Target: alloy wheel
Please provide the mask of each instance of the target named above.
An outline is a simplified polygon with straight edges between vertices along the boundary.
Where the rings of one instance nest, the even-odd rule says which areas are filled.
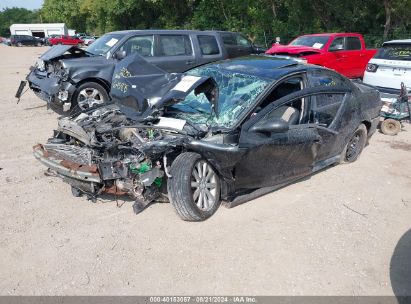
[[[352,161],[350,160],[355,159],[358,153],[359,145],[361,139],[361,135],[357,133],[356,133],[351,139],[348,145],[346,153],[346,157],[347,161]]]
[[[191,184],[193,199],[194,202],[199,209],[203,211],[208,211],[212,209],[217,202],[217,180],[218,178],[212,167],[204,160],[199,160],[193,168],[191,178]]]
[[[104,103],[104,99],[100,91],[94,88],[85,88],[79,92],[77,100],[78,106],[79,106],[81,110],[85,110],[94,106]]]

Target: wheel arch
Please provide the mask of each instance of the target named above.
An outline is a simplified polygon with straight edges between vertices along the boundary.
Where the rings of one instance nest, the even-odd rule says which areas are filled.
[[[110,87],[111,85],[106,81],[100,78],[90,77],[82,80],[76,84],[76,89],[83,84],[89,82],[93,82],[98,84],[102,86],[106,91],[109,96],[110,91]]]

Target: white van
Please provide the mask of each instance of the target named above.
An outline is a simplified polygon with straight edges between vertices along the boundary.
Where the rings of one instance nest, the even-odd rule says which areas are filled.
[[[384,93],[393,94],[398,94],[400,91],[402,81],[409,91],[411,88],[411,39],[407,39],[405,40],[396,40],[385,42],[383,45],[369,62],[364,73],[363,82],[375,86],[384,96]]]

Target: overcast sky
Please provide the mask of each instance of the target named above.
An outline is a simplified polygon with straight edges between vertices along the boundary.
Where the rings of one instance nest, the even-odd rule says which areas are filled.
[[[1,10],[8,7],[10,8],[13,7],[21,7],[26,8],[31,10],[34,9],[39,9],[41,6],[43,2],[43,0],[0,0],[0,10]]]

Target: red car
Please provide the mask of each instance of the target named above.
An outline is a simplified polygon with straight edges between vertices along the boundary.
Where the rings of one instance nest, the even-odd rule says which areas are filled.
[[[61,45],[59,44],[66,45],[76,45],[80,47],[80,45],[81,47],[84,43],[85,42],[77,37],[68,36],[64,35],[59,35],[48,39],[49,44],[52,45]]]
[[[293,56],[303,58],[309,63],[324,66],[334,70],[350,78],[362,78],[368,61],[373,57],[377,50],[371,49],[366,49],[362,35],[357,33],[327,33],[321,34],[304,35],[296,38],[287,45],[273,44],[271,48],[265,54],[276,55],[280,55]]]

